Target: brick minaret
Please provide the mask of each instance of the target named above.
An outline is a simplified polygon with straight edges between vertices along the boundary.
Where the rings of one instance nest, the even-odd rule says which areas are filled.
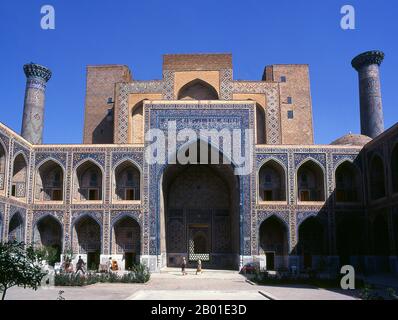
[[[352,60],[352,66],[358,71],[359,77],[360,107],[361,129],[361,133],[370,137],[374,138],[384,131],[384,124],[379,73],[379,67],[384,58],[384,53],[380,51],[369,51],[359,55]]]
[[[32,63],[24,65],[23,69],[27,78],[24,105],[24,109],[21,134],[25,139],[34,144],[41,144],[43,135],[45,94],[46,84],[51,77],[51,71],[46,67]]]

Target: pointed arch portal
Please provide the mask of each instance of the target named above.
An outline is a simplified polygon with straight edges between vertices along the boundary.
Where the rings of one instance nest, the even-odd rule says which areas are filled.
[[[200,79],[195,79],[188,83],[183,86],[180,90],[178,94],[178,100],[219,100],[218,94],[215,88],[208,83]]]
[[[188,265],[196,266],[197,260],[201,260],[204,267],[211,268],[237,269],[239,264],[239,247],[240,243],[239,216],[239,179],[234,173],[232,165],[220,164],[170,164],[164,171],[162,177],[162,200],[163,214],[161,218],[161,251],[166,252],[167,266],[180,266],[182,257],[186,257]]]

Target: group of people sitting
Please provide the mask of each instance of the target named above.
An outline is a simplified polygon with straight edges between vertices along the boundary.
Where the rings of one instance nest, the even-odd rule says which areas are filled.
[[[118,264],[117,261],[113,260],[110,256],[109,259],[105,265],[100,265],[99,271],[103,271],[110,272],[119,270]],[[85,274],[87,270],[86,269],[86,264],[80,255],[79,258],[76,264],[76,269],[75,274],[79,273]],[[71,273],[69,272],[74,272],[72,260],[66,258],[63,264],[63,270],[66,272]]]

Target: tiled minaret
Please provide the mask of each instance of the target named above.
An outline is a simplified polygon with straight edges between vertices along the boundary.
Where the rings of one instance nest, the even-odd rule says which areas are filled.
[[[24,65],[23,69],[27,78],[24,105],[24,110],[21,134],[24,138],[33,144],[42,144],[44,118],[45,92],[47,82],[51,77],[51,71],[46,67],[32,63]]]
[[[370,137],[374,138],[384,131],[384,123],[379,73],[379,67],[384,58],[384,53],[380,51],[369,51],[359,55],[352,60],[352,66],[358,71],[359,77],[360,107],[361,129],[361,133]]]

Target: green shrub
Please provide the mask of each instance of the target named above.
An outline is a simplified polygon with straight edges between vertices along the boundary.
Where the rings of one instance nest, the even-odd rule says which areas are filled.
[[[150,272],[148,268],[144,265],[140,264],[133,267],[131,271],[120,276],[116,273],[93,273],[89,272],[84,275],[78,274],[61,272],[61,273],[55,275],[55,286],[82,286],[89,285],[97,283],[144,283],[150,280]]]
[[[144,283],[150,280],[150,272],[147,266],[143,264],[140,264],[133,266],[132,271],[131,273],[135,275],[135,282],[140,283]]]
[[[35,248],[35,253],[36,253],[40,260],[46,260],[49,265],[54,266],[56,262],[59,262],[59,251],[57,248],[50,246],[43,246],[36,249]]]

